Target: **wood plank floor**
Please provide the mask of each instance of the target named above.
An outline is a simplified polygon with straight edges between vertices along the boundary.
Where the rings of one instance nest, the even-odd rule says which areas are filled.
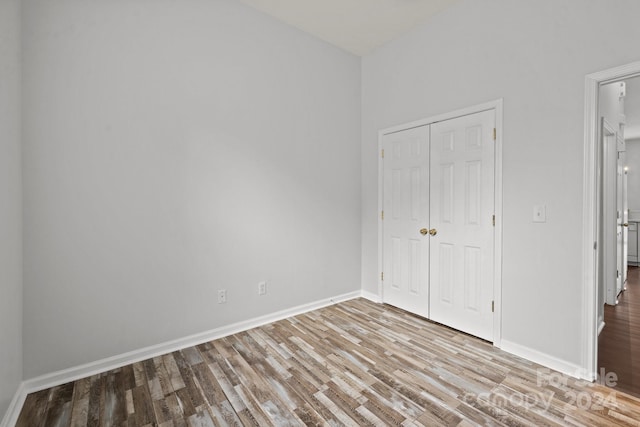
[[[627,282],[627,289],[619,297],[619,304],[615,306],[605,305],[605,327],[599,337],[598,358],[600,369],[606,372],[614,372],[618,378],[615,389],[640,397],[640,267],[630,267]]]
[[[18,427],[63,426],[209,426],[222,425],[277,426],[319,425],[376,426],[391,425],[414,426],[456,425],[460,426],[577,425],[592,426],[637,425],[640,418],[640,399],[594,384],[581,382],[544,369],[538,365],[500,351],[488,343],[388,306],[356,299],[244,332],[29,395],[17,423]]]

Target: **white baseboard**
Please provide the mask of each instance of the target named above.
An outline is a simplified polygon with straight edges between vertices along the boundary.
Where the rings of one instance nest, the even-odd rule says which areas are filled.
[[[26,399],[27,393],[24,382],[22,382],[19,386],[4,416],[0,422],[0,427],[14,427],[18,419],[18,417]]]
[[[14,427],[27,394],[63,384],[111,370],[137,362],[200,344],[244,331],[270,323],[362,296],[362,291],[356,291],[345,294],[320,300],[251,319],[178,339],[85,364],[26,380],[22,382],[4,418],[0,427]]]
[[[584,370],[579,365],[566,361],[531,348],[502,339],[501,342],[500,349],[507,352],[523,358],[572,377],[580,379],[585,379],[583,374]]]
[[[376,303],[382,303],[382,300],[378,294],[362,290],[361,293],[361,297]]]
[[[290,317],[360,297],[364,298],[377,303],[381,303],[380,297],[376,294],[365,291],[356,291],[334,297],[324,299],[218,328],[160,344],[148,347],[67,369],[51,373],[24,381],[19,386],[4,417],[0,423],[0,427],[14,427],[27,395],[34,392],[63,384],[154,357],[200,344],[254,328]],[[583,372],[580,366],[530,348],[502,339],[500,349],[549,368],[574,377],[586,379],[579,373]]]
[[[598,337],[602,331],[603,330],[605,326],[605,322],[600,318],[598,329],[598,333],[597,331]]]

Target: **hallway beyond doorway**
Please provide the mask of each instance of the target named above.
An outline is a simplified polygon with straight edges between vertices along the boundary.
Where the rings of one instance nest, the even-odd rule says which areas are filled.
[[[619,304],[615,306],[606,305],[604,315],[606,325],[599,337],[598,348],[598,363],[599,371],[608,373],[612,372],[616,374],[618,378],[615,389],[640,397],[640,267],[629,266],[627,282],[627,290],[621,293],[619,297]]]

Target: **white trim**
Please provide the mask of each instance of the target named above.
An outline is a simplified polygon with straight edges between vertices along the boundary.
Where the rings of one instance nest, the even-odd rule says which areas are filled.
[[[239,322],[211,330],[148,347],[63,370],[41,376],[24,381],[21,386],[25,389],[26,394],[45,389],[111,370],[137,362],[207,342],[287,318],[356,298],[361,297],[362,293],[359,289],[357,291],[313,302],[244,321]]]
[[[4,416],[0,422],[0,427],[14,427],[18,419],[21,410],[28,394],[25,388],[24,382],[20,383],[16,392]]]
[[[585,378],[594,381],[597,377],[597,336],[599,324],[597,320],[597,282],[595,273],[597,265],[596,259],[600,248],[594,249],[594,244],[597,240],[596,227],[597,216],[596,195],[596,150],[598,146],[598,92],[601,84],[632,77],[640,74],[640,61],[623,66],[587,75],[585,79],[585,112],[584,133],[585,137],[583,159],[584,163],[583,172],[583,185],[582,276],[583,289],[582,298],[582,341],[583,345],[582,358],[582,367],[585,374]]]
[[[503,100],[501,99],[495,101],[495,123],[496,129],[495,154],[494,173],[495,177],[494,188],[494,209],[496,218],[495,222],[494,245],[494,321],[493,342],[494,346],[501,348],[502,338],[502,275],[503,233],[503,156]]]
[[[493,335],[493,345],[501,348],[502,332],[502,241],[503,183],[502,153],[503,141],[503,98],[496,100],[411,122],[383,129],[378,132],[378,272],[383,272],[383,221],[380,215],[383,209],[384,198],[383,189],[383,178],[384,164],[381,155],[383,137],[386,135],[459,117],[491,110],[495,110],[495,123],[497,134],[495,145],[495,159],[494,206],[496,218],[494,249],[494,297],[495,305]],[[378,302],[384,301],[382,280],[378,276]]]
[[[375,303],[381,304],[383,302],[382,301],[379,295],[374,293],[363,290],[362,289],[361,296],[361,297],[366,299]]]
[[[384,133],[379,130],[378,137],[378,208],[377,212],[378,224],[378,264],[377,262],[378,270],[377,274],[378,286],[378,298],[381,303],[384,301],[384,293],[383,281],[381,275],[384,269],[383,247],[384,225],[381,214],[384,208],[384,176],[383,172],[384,168],[384,160],[381,155],[383,147],[383,139]]]
[[[498,109],[502,110],[503,99],[501,98],[496,100],[487,102],[445,113],[440,114],[423,119],[421,119],[411,122],[390,127],[379,131],[379,135],[385,135],[417,127],[419,127],[459,117],[477,113],[494,109]]]
[[[582,376],[583,371],[579,365],[566,361],[550,355],[528,347],[503,339],[501,349],[504,351],[562,373],[580,379],[587,379]]]
[[[597,139],[598,81],[588,76],[585,80],[585,139],[583,177],[583,226],[582,277],[584,289],[582,304],[583,310],[583,335],[582,339],[584,346],[582,365],[588,374],[590,379],[595,380],[597,369],[597,340],[593,333],[596,325],[597,310],[597,283],[596,274],[598,250],[593,249],[597,241],[596,184]]]
[[[598,149],[603,154],[599,162],[596,158],[596,167],[600,166],[601,174],[603,183],[601,193],[596,199],[596,204],[602,203],[603,209],[602,222],[596,225],[596,236],[602,235],[601,247],[597,250],[604,250],[602,266],[598,265],[595,270],[595,277],[602,276],[598,273],[599,267],[603,268],[603,287],[604,303],[614,306],[617,304],[617,256],[616,252],[617,240],[617,227],[611,231],[610,226],[618,221],[608,205],[610,200],[605,200],[605,195],[614,197],[614,206],[617,206],[617,194],[609,195],[607,189],[615,183],[611,181],[617,181],[617,172],[618,154],[617,149],[612,160],[610,154],[608,144],[616,145],[617,133],[612,125],[603,117],[598,120],[600,125],[597,142]],[[613,160],[617,167],[611,171],[610,166]],[[601,307],[596,307],[598,313]],[[600,304],[601,300],[596,302]]]
[[[599,320],[598,333],[598,337],[606,325],[603,319],[601,317]]]

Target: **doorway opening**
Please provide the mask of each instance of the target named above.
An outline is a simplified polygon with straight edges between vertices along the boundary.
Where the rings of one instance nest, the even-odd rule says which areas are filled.
[[[640,364],[640,343],[633,333],[640,328],[640,278],[638,274],[637,231],[640,215],[640,77],[634,77],[600,86],[599,115],[602,119],[601,128],[601,158],[602,170],[599,224],[601,231],[599,235],[601,252],[599,259],[599,291],[598,316],[599,328],[597,359],[598,372],[600,376],[606,375],[606,384],[616,390],[640,396],[640,373],[632,367]]]
[[[594,382],[600,373],[598,363],[598,335],[607,326],[604,317],[604,306],[605,302],[612,307],[618,303],[618,297],[623,288],[628,254],[624,252],[624,244],[616,243],[628,238],[628,208],[622,205],[626,170],[620,165],[621,152],[625,152],[624,139],[618,137],[624,133],[625,117],[615,115],[603,118],[601,101],[605,98],[603,88],[607,87],[615,88],[614,84],[640,75],[640,61],[623,66],[588,75],[585,79],[585,127],[583,215],[583,341],[584,345],[583,362],[584,371],[581,376]],[[624,90],[616,96],[624,95]]]

